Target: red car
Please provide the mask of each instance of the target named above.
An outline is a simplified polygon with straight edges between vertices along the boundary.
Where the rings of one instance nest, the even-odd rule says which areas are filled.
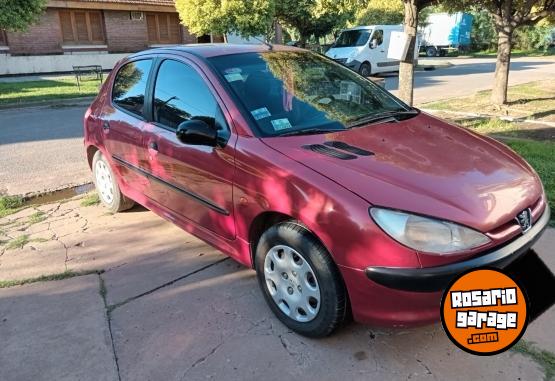
[[[423,324],[438,320],[441,292],[453,277],[467,269],[486,265],[502,268],[526,253],[548,224],[550,213],[540,178],[524,160],[500,142],[447,123],[408,106],[372,82],[323,56],[294,47],[221,44],[167,47],[134,54],[117,64],[86,114],[84,123],[86,153],[102,203],[114,213],[130,208],[136,201],[242,263],[255,269],[265,299],[278,318],[293,331],[309,336],[329,335],[351,313],[356,321],[370,324],[400,326]]]

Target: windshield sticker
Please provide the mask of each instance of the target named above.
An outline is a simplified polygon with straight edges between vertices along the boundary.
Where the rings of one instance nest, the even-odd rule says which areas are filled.
[[[292,128],[292,126],[287,118],[284,118],[280,119],[276,119],[271,121],[271,123],[275,131],[280,131],[285,129]]]
[[[258,120],[271,116],[271,115],[267,108],[265,107],[264,107],[251,111],[252,116],[256,119],[254,120]]]
[[[244,79],[240,73],[228,73],[230,74],[225,74],[225,77],[228,82],[241,81]]]

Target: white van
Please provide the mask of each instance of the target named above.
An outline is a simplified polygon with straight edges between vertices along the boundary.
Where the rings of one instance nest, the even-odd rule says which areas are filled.
[[[403,31],[403,25],[371,25],[369,26],[361,26],[342,30],[336,41],[325,54],[336,61],[356,71],[365,77],[377,73],[399,71],[399,61],[387,58],[391,32],[396,31]]]

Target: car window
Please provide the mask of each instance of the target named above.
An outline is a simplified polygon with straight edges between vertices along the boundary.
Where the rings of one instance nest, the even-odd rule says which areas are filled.
[[[128,63],[121,67],[116,76],[112,92],[113,103],[129,112],[139,116],[143,116],[144,102],[145,95],[149,72],[152,64],[152,60],[148,59]]]
[[[362,46],[366,44],[370,35],[371,30],[349,30],[347,31],[343,31],[335,42],[333,47],[337,48],[341,47],[345,47]]]
[[[352,125],[363,118],[386,112],[406,111],[410,108],[376,85],[349,69],[315,53],[302,51],[272,51],[261,53],[247,53],[213,57],[209,59],[220,73],[242,105],[245,113],[251,115],[258,132],[263,136],[273,136],[317,129],[343,129]]]
[[[202,77],[191,67],[183,63],[171,60],[165,60],[160,66],[155,84],[153,108],[155,121],[165,126],[176,129],[179,124],[190,119],[201,119],[211,125],[215,125],[218,129],[222,128],[223,122],[223,117],[216,100]]]
[[[383,30],[375,30],[373,36],[372,35],[372,40],[376,40],[376,46],[380,46],[383,42]]]

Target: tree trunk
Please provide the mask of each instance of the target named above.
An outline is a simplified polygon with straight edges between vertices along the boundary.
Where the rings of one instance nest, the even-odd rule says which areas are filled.
[[[399,96],[403,101],[412,106],[413,102],[414,70],[415,59],[416,39],[418,23],[418,8],[416,4],[416,0],[404,0],[404,11],[405,15],[404,20],[404,32],[409,36],[409,45],[406,57],[400,62],[399,79]]]
[[[306,45],[308,38],[309,37],[301,33],[300,36],[299,43],[299,47],[304,48],[306,48]]]
[[[494,84],[491,97],[491,103],[498,105],[504,105],[507,101],[507,95],[509,71],[511,55],[511,47],[513,30],[509,28],[498,27],[498,49]]]

